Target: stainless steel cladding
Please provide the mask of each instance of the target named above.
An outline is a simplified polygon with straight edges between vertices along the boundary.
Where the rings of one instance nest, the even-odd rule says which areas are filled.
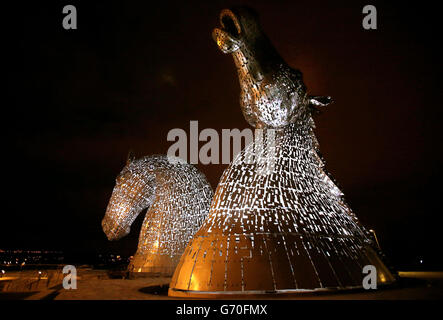
[[[170,284],[169,295],[189,297],[228,297],[234,295],[301,292],[362,287],[363,267],[369,264],[377,267],[377,279],[379,284],[394,282],[394,277],[379,257],[375,243],[371,235],[360,223],[343,198],[343,194],[324,169],[324,165],[318,153],[318,144],[314,134],[313,107],[330,103],[330,97],[311,97],[307,95],[301,73],[290,68],[284,63],[262,31],[255,14],[244,8],[222,11],[220,19],[224,29],[214,29],[213,37],[222,51],[232,53],[239,73],[241,92],[241,106],[246,119],[251,125],[263,129],[263,136],[274,134],[275,138],[271,145],[264,145],[261,139],[253,141],[237,156],[225,171],[216,190],[207,218],[186,249],[178,265]]]
[[[139,238],[138,248],[129,266],[130,272],[168,275],[172,274],[188,242],[199,228],[207,215],[213,195],[212,189],[204,175],[193,166],[177,158],[172,158],[165,156],[149,156],[136,160],[129,160],[127,164],[117,177],[115,186],[102,223],[102,227],[109,240],[118,240],[129,233],[131,225],[141,211],[148,208],[143,223]]]

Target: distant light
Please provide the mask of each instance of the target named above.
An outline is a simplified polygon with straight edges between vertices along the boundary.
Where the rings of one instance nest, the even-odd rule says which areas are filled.
[[[2,274],[5,274],[5,270],[2,270]]]
[[[420,261],[421,265],[423,262],[422,258]]]
[[[43,272],[39,271],[37,272],[40,274]]]

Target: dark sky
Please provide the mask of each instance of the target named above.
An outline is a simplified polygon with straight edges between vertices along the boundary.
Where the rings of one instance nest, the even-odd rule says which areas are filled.
[[[352,209],[365,225],[376,230],[384,251],[396,265],[412,264],[422,258],[430,265],[443,266],[441,254],[441,119],[441,50],[437,48],[441,38],[437,8],[423,2],[410,7],[404,3],[370,1],[378,10],[378,30],[368,31],[362,28],[362,7],[370,3],[359,1],[230,1],[174,2],[165,0],[154,4],[150,1],[115,2],[111,1],[43,1],[2,5],[2,16],[7,26],[3,40],[5,89],[6,97],[2,101],[3,159],[3,192],[0,225],[0,248],[45,248],[89,253],[93,252],[114,251],[130,254],[135,251],[141,219],[137,220],[130,236],[117,242],[107,242],[100,225],[117,175],[124,165],[127,153],[132,148],[138,156],[167,152],[171,143],[165,139],[169,130],[180,127],[189,133],[189,120],[199,120],[199,129],[248,128],[239,108],[239,86],[232,58],[220,52],[211,38],[211,30],[218,25],[219,10],[237,4],[245,4],[255,8],[269,37],[288,64],[302,71],[310,94],[332,95],[335,102],[316,118],[318,139],[329,170],[340,184]],[[62,7],[67,4],[76,5],[78,12],[78,30],[62,29]],[[197,165],[215,188],[226,165]]]

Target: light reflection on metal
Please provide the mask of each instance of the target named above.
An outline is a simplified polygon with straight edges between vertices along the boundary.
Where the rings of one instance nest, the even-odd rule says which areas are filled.
[[[118,177],[102,223],[102,227],[109,240],[116,240],[122,238],[130,232],[130,226],[142,210],[148,208],[143,223],[139,238],[138,248],[129,266],[129,271],[167,275],[172,274],[188,242],[201,225],[207,215],[213,192],[204,175],[193,166],[177,158],[172,159],[165,156],[149,156],[135,160],[129,160],[127,164]]]
[[[222,10],[220,19],[224,29],[214,29],[214,38],[221,50],[233,54],[240,80],[242,109],[246,119],[252,126],[263,128],[265,135],[276,128],[273,152],[257,154],[264,147],[257,145],[263,140],[253,141],[239,154],[225,171],[216,190],[207,219],[187,247],[178,265],[170,284],[169,295],[191,297],[215,297],[236,294],[254,294],[295,292],[362,287],[363,266],[370,264],[377,268],[379,285],[391,282],[395,279],[379,257],[371,234],[362,226],[344,201],[342,193],[327,173],[318,151],[318,144],[313,131],[312,105],[325,105],[330,101],[329,97],[307,97],[300,72],[290,69],[277,54],[261,30],[254,14],[245,9]],[[263,173],[261,166],[268,161],[274,162],[272,171]],[[266,161],[248,161],[264,155]]]
[[[312,96],[307,95],[301,72],[288,66],[275,49],[268,38],[264,33],[259,23],[256,13],[246,8],[237,8],[230,10],[225,9],[221,12],[220,21],[222,28],[214,28],[213,37],[220,49],[225,53],[232,53],[238,73],[240,84],[240,103],[243,114],[250,125],[257,128],[269,127],[274,128],[282,128],[291,123],[295,123],[300,116],[307,111],[312,110],[313,106],[325,106],[332,101],[330,97]]]
[[[372,229],[369,230],[369,231],[372,235],[376,244],[379,250],[380,249],[381,251],[381,248],[376,234],[374,230]]]

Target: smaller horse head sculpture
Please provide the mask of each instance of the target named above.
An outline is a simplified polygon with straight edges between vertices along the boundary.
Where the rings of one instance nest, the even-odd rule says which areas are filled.
[[[116,183],[110,200],[108,204],[105,216],[102,222],[102,228],[109,241],[118,240],[130,233],[130,227],[133,222],[141,211],[149,207],[153,202],[155,194],[155,176],[143,165],[143,161],[135,161],[133,155],[129,153],[126,165],[116,179]]]
[[[117,240],[130,233],[130,227],[141,211],[148,208],[139,237],[138,248],[129,269],[138,272],[170,274],[172,273],[187,243],[202,224],[208,213],[213,194],[212,189],[204,175],[193,166],[179,159],[160,155],[140,158],[135,160],[129,157],[126,165],[116,179],[116,183],[102,223],[102,229],[109,240]]]

